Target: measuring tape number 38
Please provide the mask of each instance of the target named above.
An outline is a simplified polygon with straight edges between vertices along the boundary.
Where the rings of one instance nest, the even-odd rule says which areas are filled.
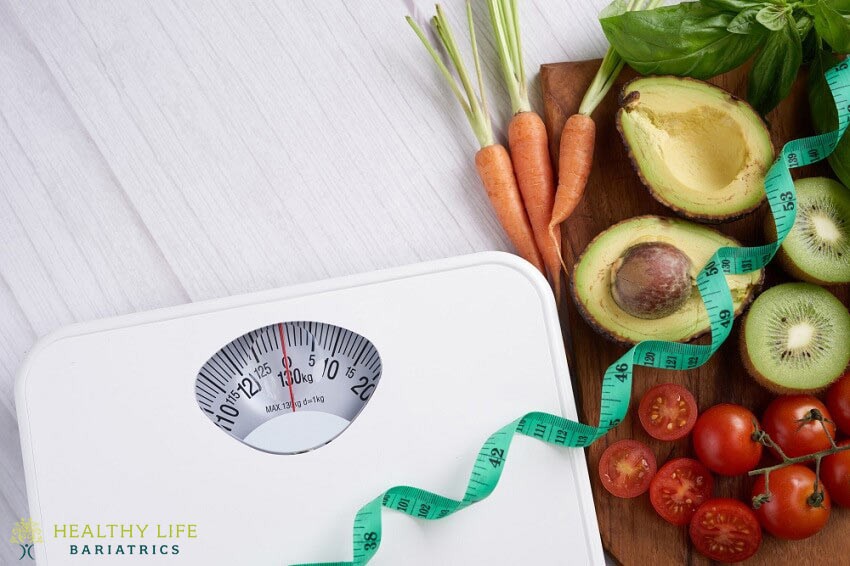
[[[826,71],[826,78],[838,113],[838,130],[787,143],[766,175],[765,188],[777,235],[777,242],[755,247],[720,247],[697,275],[697,285],[709,316],[711,328],[711,345],[698,345],[659,341],[645,341],[637,344],[607,369],[603,381],[599,424],[595,427],[543,412],[528,413],[498,430],[487,439],[478,453],[467,489],[462,499],[457,500],[407,485],[392,487],[361,508],[355,516],[353,531],[353,562],[316,563],[302,566],[359,566],[365,564],[376,554],[382,540],[381,509],[385,507],[425,520],[441,519],[484,499],[496,488],[505,464],[513,436],[518,433],[552,444],[567,447],[587,447],[618,425],[626,415],[631,395],[633,369],[635,365],[674,370],[692,369],[705,364],[730,335],[734,316],[733,303],[725,275],[742,274],[762,269],[770,262],[793,227],[796,216],[796,194],[790,170],[824,160],[834,151],[850,123],[850,70],[846,61]]]

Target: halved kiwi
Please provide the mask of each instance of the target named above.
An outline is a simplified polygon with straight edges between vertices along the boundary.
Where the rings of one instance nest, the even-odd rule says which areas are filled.
[[[776,393],[815,392],[828,386],[840,376],[850,361],[850,314],[845,306],[826,289],[807,283],[786,283],[769,289],[756,299],[744,320],[740,335],[740,344],[743,361],[749,373],[763,386]]]
[[[818,284],[833,284],[850,282],[850,191],[837,182],[828,178],[816,177],[795,181],[798,204],[796,221],[786,240],[782,244],[778,257],[786,271],[796,278]],[[772,218],[768,217],[766,228],[769,237],[775,238],[776,232]]]

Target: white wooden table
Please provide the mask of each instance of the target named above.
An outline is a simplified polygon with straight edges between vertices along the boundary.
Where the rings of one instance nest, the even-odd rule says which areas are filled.
[[[510,249],[476,177],[472,161],[476,145],[462,113],[402,16],[412,12],[421,22],[432,13],[432,3],[410,0],[312,1],[260,1],[0,0],[0,534],[5,541],[14,522],[28,515],[13,396],[14,374],[38,337],[69,323],[490,249]],[[521,6],[527,69],[536,70],[539,63],[600,57],[606,46],[595,16],[607,0],[535,0]],[[503,125],[509,112],[508,98],[499,83],[484,1],[476,0],[474,8],[496,124]],[[461,0],[445,0],[459,30],[463,29]],[[18,560],[11,544],[0,544],[0,564]]]

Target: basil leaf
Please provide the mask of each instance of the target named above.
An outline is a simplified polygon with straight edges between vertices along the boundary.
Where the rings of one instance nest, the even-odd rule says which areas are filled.
[[[756,20],[769,30],[774,31],[779,31],[786,25],[786,8],[778,5],[769,4],[760,9],[756,15]]]
[[[819,35],[836,51],[843,53],[850,53],[850,14],[840,13],[836,6],[844,7],[844,4],[850,4],[847,0],[840,2],[829,2],[823,0],[812,7],[810,11],[814,17],[815,28]]]
[[[800,13],[799,15],[795,14],[794,17],[798,33],[800,36],[801,40],[804,40],[808,35],[812,28],[814,24],[814,20],[808,15],[804,13]]]
[[[764,46],[756,57],[749,75],[748,100],[753,107],[762,114],[766,114],[788,95],[795,80],[802,61],[802,43],[794,22],[790,15],[786,15],[785,24],[780,30],[770,33]]]
[[[645,11],[628,12],[599,20],[609,42],[630,66],[642,74],[668,74],[705,79],[738,67],[753,54],[765,38],[765,30],[758,29],[747,35],[730,33],[727,28],[736,15],[729,12],[721,12],[697,2],[688,2]]]
[[[756,19],[757,14],[762,9],[759,5],[744,9],[735,16],[727,27],[727,31],[731,33],[747,35],[758,29],[761,24]]]
[[[712,8],[721,11],[732,11],[737,13],[745,9],[764,5],[764,0],[700,0],[701,4],[709,8]]]
[[[837,114],[834,102],[824,75],[825,71],[838,63],[838,59],[830,52],[821,50],[815,58],[811,67],[808,86],[809,90],[809,103],[813,123],[817,132],[822,133],[834,131],[837,127]],[[828,159],[831,166],[838,179],[846,186],[850,188],[850,135],[845,134],[835,150]]]
[[[850,0],[820,0],[829,6],[834,9],[841,12],[846,12],[850,11]]]
[[[609,17],[619,15],[628,11],[629,0],[614,0],[603,9],[602,9],[599,15],[599,18]]]
[[[816,32],[812,31],[814,20],[807,16],[802,16],[801,19],[808,18],[808,25],[801,23],[800,19],[797,19],[797,28],[802,38],[803,52],[803,65],[810,64],[814,59],[822,48],[822,41]],[[807,29],[800,27],[806,25]]]

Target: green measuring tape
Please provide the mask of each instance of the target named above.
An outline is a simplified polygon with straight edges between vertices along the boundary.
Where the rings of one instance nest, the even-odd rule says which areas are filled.
[[[489,437],[479,451],[463,499],[457,500],[411,486],[394,486],[359,509],[353,522],[353,562],[317,563],[303,566],[358,566],[366,564],[377,552],[382,539],[381,508],[387,507],[424,520],[441,519],[484,499],[493,492],[499,481],[513,437],[517,433],[565,447],[587,447],[620,423],[627,413],[631,395],[633,369],[635,365],[675,370],[686,370],[701,366],[714,354],[730,334],[734,317],[733,301],[725,278],[725,274],[743,274],[763,268],[769,263],[792,228],[796,217],[796,194],[790,170],[823,160],[833,152],[850,122],[850,73],[847,62],[842,62],[825,73],[838,113],[838,129],[830,133],[789,142],[766,174],[765,188],[778,235],[777,242],[755,247],[720,247],[698,274],[697,285],[710,319],[712,340],[710,346],[658,341],[639,342],[606,370],[603,381],[599,426],[594,427],[547,413],[532,412],[503,427]]]

